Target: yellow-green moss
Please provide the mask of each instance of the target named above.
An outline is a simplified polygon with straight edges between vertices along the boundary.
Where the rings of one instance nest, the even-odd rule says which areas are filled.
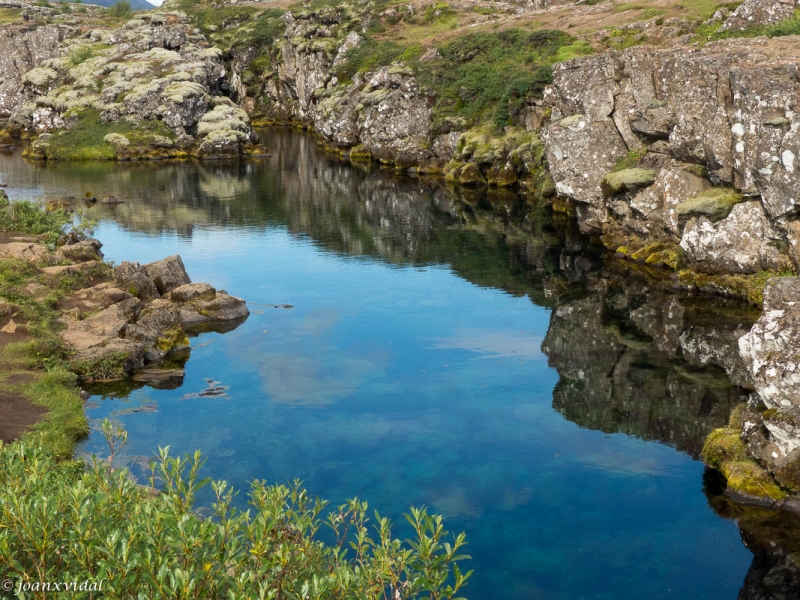
[[[634,168],[609,173],[602,179],[601,186],[605,194],[609,195],[623,191],[632,191],[652,185],[655,181],[657,173],[653,169]]]
[[[793,273],[786,272],[763,271],[759,273],[749,275],[737,274],[723,274],[715,275],[700,273],[689,270],[683,270],[678,273],[678,282],[683,285],[723,294],[738,296],[747,300],[757,306],[763,305],[763,293],[768,280],[773,277],[789,276]]]
[[[693,217],[705,216],[713,222],[726,218],[730,213],[734,205],[744,200],[743,196],[734,190],[729,188],[712,188],[693,198],[685,201],[678,205],[676,211],[679,217],[686,219]]]
[[[189,346],[189,340],[183,329],[177,326],[164,332],[164,333],[156,342],[156,347],[163,352],[169,352],[177,348],[185,347]]]
[[[362,145],[360,144],[350,149],[349,154],[350,160],[371,160],[372,156],[370,152]]]
[[[616,252],[636,261],[643,262],[648,265],[660,268],[667,268],[674,271],[679,269],[684,261],[684,253],[679,245],[672,243],[657,241],[642,244],[639,239],[631,240],[631,245],[623,245],[616,248]]]
[[[714,430],[707,438],[703,447],[702,456],[705,462],[722,473],[727,480],[728,488],[735,492],[751,496],[770,498],[774,500],[780,500],[786,497],[787,493],[779,487],[766,470],[762,467],[748,454],[746,447],[740,436],[741,432],[737,429],[728,427]]]

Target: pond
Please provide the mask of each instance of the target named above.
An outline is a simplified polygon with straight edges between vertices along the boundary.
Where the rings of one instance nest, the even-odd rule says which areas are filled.
[[[34,165],[14,154],[0,157],[0,173],[12,198],[93,194],[118,196],[125,204],[90,208],[107,259],[147,262],[180,253],[193,280],[206,282],[248,301],[252,316],[235,331],[194,337],[184,379],[154,388],[139,384],[97,387],[86,405],[89,419],[116,418],[131,434],[121,460],[142,478],[157,447],[170,445],[172,454],[201,450],[207,459],[205,474],[233,483],[244,503],[250,479],[281,483],[298,478],[315,494],[336,504],[356,495],[399,524],[410,505],[424,505],[445,516],[449,530],[467,532],[474,576],[464,594],[472,600],[612,598],[734,598],[758,583],[769,556],[744,546],[734,507],[714,496],[715,480],[697,459],[706,434],[726,423],[732,406],[748,396],[736,361],[735,340],[758,315],[738,303],[680,296],[605,262],[597,247],[563,219],[510,193],[449,189],[436,180],[401,177],[371,165],[350,165],[322,154],[311,137],[291,130],[271,129],[260,132],[273,157],[240,164],[108,164]],[[106,453],[105,442],[96,430],[78,451]],[[769,546],[770,537],[748,542],[749,547]]]

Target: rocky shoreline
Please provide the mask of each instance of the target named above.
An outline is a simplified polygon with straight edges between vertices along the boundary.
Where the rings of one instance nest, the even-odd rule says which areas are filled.
[[[190,336],[203,331],[229,331],[239,326],[250,314],[245,302],[205,283],[192,283],[180,257],[176,255],[148,264],[125,262],[114,268],[102,261],[101,243],[94,239],[71,242],[52,252],[40,243],[22,237],[18,240],[0,244],[0,258],[25,261],[53,280],[56,288],[61,277],[88,276],[93,285],[75,291],[58,301],[59,336],[69,356],[69,367],[83,382],[137,377],[159,381],[165,375],[158,369],[163,365],[171,378],[182,377],[183,364],[188,357]],[[48,287],[31,282],[29,292],[35,296],[48,293]],[[12,317],[6,327],[9,331],[16,328]]]

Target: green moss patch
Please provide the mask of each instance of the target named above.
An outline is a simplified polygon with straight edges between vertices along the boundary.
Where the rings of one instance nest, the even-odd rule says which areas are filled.
[[[734,205],[745,200],[741,194],[730,188],[711,188],[694,198],[685,201],[679,204],[676,210],[680,219],[688,219],[692,217],[704,216],[714,223],[725,218],[729,215]]]
[[[721,472],[725,476],[729,488],[734,492],[750,496],[769,498],[777,501],[786,497],[787,493],[779,487],[769,473],[750,456],[744,443],[741,439],[741,430],[728,427],[714,430],[707,438],[702,451],[702,457],[707,464]]]
[[[75,122],[73,126],[43,139],[37,140],[32,147],[29,156],[36,158],[45,158],[49,160],[113,160],[117,158],[119,146],[104,139],[111,134],[124,137],[129,143],[125,146],[125,154],[141,154],[146,154],[151,148],[152,141],[158,137],[174,140],[174,134],[163,122],[154,120],[138,122],[133,122],[123,118],[113,122],[103,122],[98,110],[82,109],[74,113]],[[112,136],[110,140],[119,139]]]
[[[655,170],[639,168],[631,168],[609,173],[601,180],[601,186],[605,194],[609,195],[625,191],[634,191],[652,185],[655,181],[657,173]]]
[[[175,349],[188,347],[190,343],[188,338],[182,328],[178,326],[168,330],[157,340],[156,345],[158,349],[164,352],[169,352]]]

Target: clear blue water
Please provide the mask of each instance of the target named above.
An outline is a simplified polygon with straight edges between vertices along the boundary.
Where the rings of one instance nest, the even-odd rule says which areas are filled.
[[[692,457],[705,432],[725,421],[729,406],[684,415],[680,396],[670,404],[626,383],[649,417],[617,415],[600,430],[578,426],[582,403],[555,410],[553,393],[560,376],[541,349],[557,307],[594,296],[585,282],[596,261],[587,243],[534,215],[518,220],[519,204],[512,196],[462,197],[429,183],[339,164],[319,154],[310,138],[279,130],[263,134],[275,157],[243,167],[151,166],[29,166],[14,157],[0,159],[11,197],[112,192],[127,202],[117,209],[93,208],[107,259],[147,262],[180,253],[193,280],[207,282],[248,300],[252,314],[236,331],[194,337],[183,386],[173,390],[142,388],[89,399],[90,419],[116,418],[131,432],[123,459],[138,473],[157,447],[169,445],[176,454],[200,449],[207,458],[206,473],[245,490],[253,477],[276,483],[301,478],[312,493],[337,503],[355,495],[397,521],[408,506],[423,504],[444,515],[450,530],[467,532],[474,576],[465,592],[471,600],[554,599],[735,598],[752,560],[735,522],[716,516],[703,492],[703,465]],[[601,360],[609,353],[576,321],[576,334],[564,334],[575,362]],[[651,382],[666,381],[657,350],[635,347],[638,378]],[[198,397],[212,380],[228,388],[222,397]],[[79,450],[104,453],[104,441],[94,433]],[[726,379],[710,387],[736,395]],[[681,363],[670,354],[663,364]],[[564,371],[563,359],[549,360]]]

